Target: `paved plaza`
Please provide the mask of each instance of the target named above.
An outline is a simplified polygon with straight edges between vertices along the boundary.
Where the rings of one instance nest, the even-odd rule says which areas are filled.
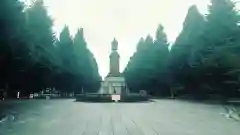
[[[0,125],[0,135],[239,135],[240,133],[239,126],[240,128],[240,122],[225,118],[223,114],[225,111],[221,105],[212,105],[173,100],[154,100],[154,102],[132,103],[94,103],[76,102],[69,100],[39,100],[1,101],[0,104],[5,111],[0,114],[7,117],[1,120]]]

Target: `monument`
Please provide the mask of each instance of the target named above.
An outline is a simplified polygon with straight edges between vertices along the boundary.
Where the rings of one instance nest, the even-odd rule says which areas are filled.
[[[121,74],[119,70],[120,62],[120,56],[117,50],[118,50],[118,43],[115,37],[111,44],[111,53],[109,57],[109,71],[108,75],[104,78],[104,81],[102,81],[100,92],[100,94],[105,94],[118,95],[127,94],[128,92],[125,82],[125,78],[123,77],[122,72]]]
[[[128,89],[126,85],[124,76],[123,75],[119,70],[120,62],[120,56],[118,52],[118,43],[116,39],[114,37],[114,39],[111,43],[111,52],[109,58],[109,72],[108,74],[101,83],[101,85],[100,89],[98,93],[91,93],[79,94],[76,96],[76,100],[79,101],[87,101],[108,102],[113,102],[111,101],[119,102],[117,101],[124,102],[133,102],[144,101],[148,101],[148,97],[147,96],[140,93],[131,93]]]

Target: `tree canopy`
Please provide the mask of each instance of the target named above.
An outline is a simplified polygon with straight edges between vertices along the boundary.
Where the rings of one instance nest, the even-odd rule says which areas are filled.
[[[160,26],[156,35],[156,40],[153,44],[158,44],[157,40],[159,40],[160,44],[156,46],[149,45],[151,41],[149,37],[147,44],[141,39],[137,46],[137,50],[132,57],[125,70],[125,76],[127,79],[127,83],[130,88],[135,90],[135,91],[143,89],[147,90],[151,94],[161,93],[162,96],[165,90],[167,93],[172,95],[192,94],[200,98],[205,98],[209,94],[215,94],[220,95],[223,97],[230,97],[240,95],[239,88],[239,48],[239,14],[235,7],[235,3],[230,0],[211,0],[211,4],[209,6],[209,12],[206,16],[200,13],[195,5],[190,7],[182,26],[182,30],[172,46],[169,53],[166,48],[168,46],[165,34],[162,31],[163,27]],[[142,85],[148,82],[149,85]],[[158,73],[166,73],[164,75]]]
[[[87,92],[93,92],[98,90],[100,85],[100,76],[98,72],[97,62],[91,52],[87,48],[87,43],[83,36],[83,29],[79,30],[73,40],[67,26],[65,26],[59,36],[59,38],[53,31],[53,21],[44,4],[43,0],[38,0],[32,1],[31,5],[27,7],[22,3],[17,0],[2,0],[0,6],[1,10],[4,10],[0,14],[0,29],[1,33],[0,38],[0,71],[1,83],[0,87],[7,89],[9,96],[14,96],[16,91],[21,91],[22,94],[28,94],[34,92],[38,92],[47,87],[54,87],[63,92],[75,92],[80,93],[83,88]]]
[[[166,69],[167,61],[169,52],[168,47],[168,43],[167,38],[162,25],[159,25],[158,29],[157,29],[155,38],[153,41],[153,39],[149,34],[145,39],[141,38],[137,46],[136,52],[134,54],[131,58],[124,72],[125,77],[129,88],[131,89],[129,90],[135,91],[143,89],[148,89],[150,93],[159,94],[160,91],[156,90],[160,88],[165,90],[163,90],[165,95],[166,90],[165,92],[167,86],[165,85]]]
[[[240,64],[239,66],[240,37],[240,28],[239,24],[240,18],[234,2],[230,0],[211,0],[208,14],[202,16],[196,5],[190,6],[182,26],[182,30],[171,47],[168,41],[163,25],[159,25],[154,36],[150,35],[140,38],[136,46],[136,50],[130,59],[124,71],[124,75],[127,85],[131,91],[136,92],[140,90],[145,90],[152,95],[165,96],[174,96],[178,95],[191,94],[197,97],[204,98],[210,94],[215,94],[220,95],[225,98],[228,97],[240,96],[239,86]],[[80,27],[73,36],[68,27],[64,26],[58,37],[53,30],[53,19],[49,14],[44,4],[43,0],[38,0],[32,1],[31,5],[27,7],[23,3],[18,0],[1,0],[0,5],[0,9],[4,12],[0,12],[0,89],[5,88],[10,96],[19,91],[24,94],[28,94],[42,89],[48,87],[54,87],[63,93],[76,92],[95,92],[99,90],[101,79],[98,70],[98,65],[94,56],[88,47],[88,43],[84,36],[84,29]]]

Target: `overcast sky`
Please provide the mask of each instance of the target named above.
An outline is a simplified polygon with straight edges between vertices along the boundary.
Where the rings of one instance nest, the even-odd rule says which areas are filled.
[[[109,56],[111,49],[111,42],[115,36],[119,43],[119,52],[121,57],[120,64],[120,71],[124,70],[130,56],[135,52],[136,44],[141,37],[146,37],[147,34],[154,36],[157,27],[160,23],[164,25],[169,41],[173,42],[181,30],[183,21],[187,12],[187,10],[191,5],[196,4],[202,13],[206,13],[207,7],[209,0],[44,0],[46,6],[50,14],[54,20],[54,29],[58,35],[65,24],[69,26],[71,31],[71,34],[74,35],[77,29],[81,27],[84,28],[84,33],[90,50],[92,51],[96,58],[99,66],[99,71],[102,76],[106,76],[109,70]]]

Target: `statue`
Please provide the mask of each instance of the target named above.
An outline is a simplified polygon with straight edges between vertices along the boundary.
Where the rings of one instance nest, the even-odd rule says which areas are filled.
[[[118,52],[118,43],[115,37],[111,43],[111,52],[109,56],[109,72],[107,76],[105,78],[102,84],[100,92],[103,93],[107,93],[116,97],[115,98],[111,100],[116,100],[114,99],[120,100],[120,96],[124,90],[123,86],[125,85],[125,79],[122,74],[119,70],[120,60],[120,56]]]
[[[111,44],[112,46],[111,50],[112,49],[113,50],[118,50],[118,43],[116,39],[114,37],[114,39]]]
[[[118,47],[118,43],[116,39],[114,37],[114,39],[111,43],[111,51],[112,49],[110,56],[109,55],[110,61],[110,72],[109,72],[108,76],[118,76],[120,75],[119,68],[119,61],[120,57],[117,51]]]

